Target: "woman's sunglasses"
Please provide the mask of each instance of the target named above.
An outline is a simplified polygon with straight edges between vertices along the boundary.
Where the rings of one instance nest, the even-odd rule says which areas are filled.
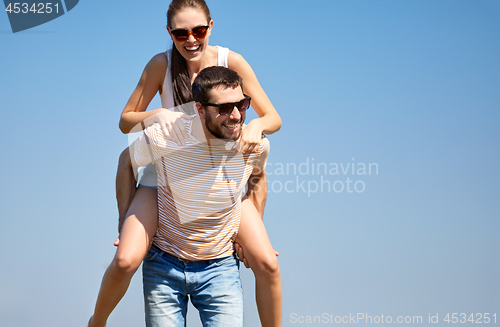
[[[197,39],[201,39],[205,38],[208,30],[209,26],[197,26],[191,30],[185,29],[179,29],[171,30],[171,32],[174,37],[177,41],[185,41],[188,39],[189,35],[193,35],[193,37]]]
[[[233,111],[235,107],[240,111],[238,112],[245,112],[250,106],[251,97],[244,94],[245,98],[244,99],[237,102],[231,102],[219,104],[217,104],[206,102],[199,102],[204,106],[208,106],[217,107],[220,115],[224,116],[225,115],[229,115]]]

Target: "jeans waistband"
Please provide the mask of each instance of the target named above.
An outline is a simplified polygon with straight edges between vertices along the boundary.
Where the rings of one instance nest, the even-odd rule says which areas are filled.
[[[233,254],[229,256],[212,259],[204,260],[186,260],[166,252],[153,243],[151,247],[155,249],[156,251],[160,252],[161,256],[162,256],[176,260],[187,263],[207,264],[207,265],[225,260],[230,257],[235,257],[233,258],[237,259],[236,255],[233,251]]]

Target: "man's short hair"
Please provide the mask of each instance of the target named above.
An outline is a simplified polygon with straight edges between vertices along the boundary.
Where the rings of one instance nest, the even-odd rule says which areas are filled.
[[[197,102],[210,102],[209,91],[217,87],[221,87],[224,89],[232,88],[233,89],[239,86],[243,88],[241,77],[233,70],[220,66],[212,66],[201,70],[193,83],[192,87],[193,99]]]

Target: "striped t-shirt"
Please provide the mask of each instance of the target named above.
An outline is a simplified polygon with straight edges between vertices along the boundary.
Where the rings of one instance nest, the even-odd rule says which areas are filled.
[[[143,134],[132,144],[135,164],[142,166],[152,163],[156,164],[158,179],[158,226],[153,243],[164,251],[185,260],[205,260],[219,258],[231,255],[233,251],[233,241],[238,231],[241,214],[241,198],[248,180],[252,173],[264,168],[269,150],[269,140],[263,136],[257,153],[247,154],[230,150],[233,143],[217,139],[199,140],[193,135],[204,135],[199,117],[197,116],[192,120],[181,119],[189,135],[185,146],[180,146],[173,142],[165,139],[160,126],[156,123],[146,128]]]

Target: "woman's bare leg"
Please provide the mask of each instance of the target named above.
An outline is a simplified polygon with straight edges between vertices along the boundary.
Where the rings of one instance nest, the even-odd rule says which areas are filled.
[[[256,300],[262,327],[274,327],[281,326],[282,316],[282,295],[281,280],[278,261],[268,236],[261,217],[251,200],[245,198],[242,202],[242,214],[240,226],[236,241],[243,249],[245,258],[248,262],[255,276],[256,282]]]
[[[157,193],[155,189],[146,187],[139,187],[135,193],[120,234],[120,241],[114,258],[104,275],[96,304],[94,314],[89,324],[90,327],[105,326],[108,317],[127,291],[129,285],[132,277],[140,265],[150,247],[157,225]]]

